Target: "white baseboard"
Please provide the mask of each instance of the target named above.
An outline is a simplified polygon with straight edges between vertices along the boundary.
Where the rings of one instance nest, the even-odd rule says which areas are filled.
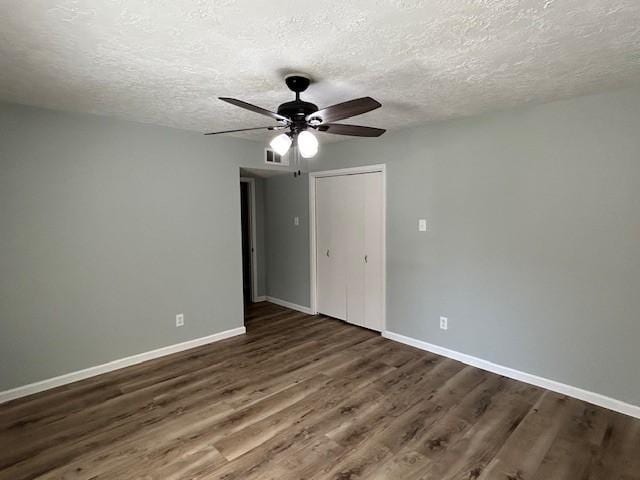
[[[556,392],[565,395],[624,414],[640,419],[640,407],[600,394],[531,374],[523,372],[449,349],[389,331],[383,331],[382,336],[389,339],[456,360],[471,366]]]
[[[267,301],[267,296],[258,296],[254,298],[253,302],[256,303]]]
[[[312,315],[314,314],[310,308],[305,306],[298,305],[287,301],[272,297],[266,295],[266,301],[294,310],[300,311],[300,312]]]
[[[0,392],[0,404],[12,400],[88,378],[161,357],[246,333],[244,326],[192,340],[119,359],[100,365],[69,373],[48,379]]]

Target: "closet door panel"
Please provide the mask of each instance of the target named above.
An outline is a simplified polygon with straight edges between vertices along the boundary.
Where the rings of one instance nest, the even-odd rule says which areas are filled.
[[[330,221],[332,213],[330,200],[331,196],[331,184],[324,178],[316,179],[316,247],[317,283],[317,308],[319,312],[324,313],[331,309],[331,264],[329,258],[331,246],[331,232]]]
[[[349,194],[345,176],[329,177],[333,189],[331,198],[332,210],[331,226],[332,232],[332,251],[331,255],[333,302],[333,317],[343,320],[347,320],[347,282],[348,278],[347,269],[348,242]]]
[[[317,306],[318,312],[344,320],[346,319],[346,279],[342,270],[344,266],[340,260],[341,255],[341,243],[339,225],[341,218],[344,214],[340,210],[339,206],[340,186],[335,177],[316,178],[316,254],[317,276]]]
[[[346,215],[345,234],[346,255],[345,264],[347,268],[347,322],[361,326],[366,326],[365,297],[365,260],[364,256],[365,246],[365,202],[367,183],[364,174],[344,176],[344,185],[348,202],[343,206]]]
[[[366,185],[365,184],[364,205],[364,249],[366,257],[364,277],[364,326],[375,330],[382,331],[384,327],[383,320],[384,315],[383,266],[384,205],[383,174],[379,172],[363,175]]]

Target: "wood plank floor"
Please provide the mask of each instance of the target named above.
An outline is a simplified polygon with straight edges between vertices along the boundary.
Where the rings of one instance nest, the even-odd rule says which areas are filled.
[[[155,360],[12,402],[0,406],[0,480],[41,479],[195,479],[352,480],[356,479],[575,480],[640,480],[640,421],[390,341],[372,332],[326,318],[309,316],[263,302],[249,309],[246,335]]]

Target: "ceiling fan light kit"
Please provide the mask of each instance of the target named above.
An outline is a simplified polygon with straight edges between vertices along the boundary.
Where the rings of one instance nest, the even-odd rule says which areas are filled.
[[[300,155],[304,158],[313,158],[317,154],[318,150],[318,141],[314,135],[310,132],[308,130],[304,130],[298,134],[297,139],[297,144]]]
[[[277,153],[281,156],[284,156],[288,151],[292,143],[292,140],[289,134],[285,133],[282,133],[273,138],[270,143],[271,148]]]
[[[275,112],[230,97],[220,97],[220,100],[271,118],[277,121],[277,125],[230,130],[206,133],[210,135],[256,130],[288,130],[278,135],[271,140],[270,147],[280,155],[285,155],[293,144],[296,148],[296,152],[305,159],[314,157],[318,151],[318,141],[312,131],[341,135],[364,137],[378,137],[384,133],[385,129],[355,125],[332,123],[374,110],[381,107],[380,103],[370,97],[364,97],[337,104],[321,109],[314,104],[300,99],[300,93],[305,91],[311,83],[311,78],[304,74],[297,73],[285,76],[285,82],[290,90],[295,93],[295,100],[281,104]]]

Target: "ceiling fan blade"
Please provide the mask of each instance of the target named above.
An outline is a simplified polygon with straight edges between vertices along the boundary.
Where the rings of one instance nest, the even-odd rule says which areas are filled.
[[[387,130],[379,128],[355,125],[343,124],[330,123],[320,125],[317,129],[322,132],[333,134],[352,136],[369,137],[379,137]]]
[[[227,97],[219,97],[219,99],[226,102],[231,104],[254,112],[260,114],[271,117],[276,120],[285,122],[290,124],[290,120],[286,117],[282,115],[248,103],[243,101]]]
[[[371,97],[364,97],[356,99],[330,106],[308,115],[306,118],[307,122],[313,119],[319,119],[323,123],[327,123],[342,120],[374,110],[382,106],[381,104]]]
[[[205,133],[204,135],[213,135],[229,133],[249,131],[256,130],[260,130],[264,129],[269,130],[278,130],[286,127],[282,126],[265,126],[263,127],[256,127],[250,128],[236,129],[221,131]]]

